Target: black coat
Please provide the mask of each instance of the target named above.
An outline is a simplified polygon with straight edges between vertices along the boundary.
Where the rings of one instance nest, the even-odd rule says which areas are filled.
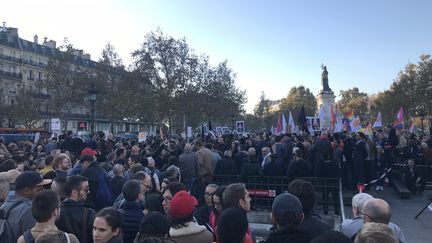
[[[307,233],[310,237],[312,239],[325,232],[332,230],[332,228],[329,224],[314,216],[309,216],[311,217],[305,217],[305,218],[301,224],[296,227],[296,229]]]
[[[310,175],[310,169],[307,163],[304,159],[300,159],[296,160],[292,160],[287,169],[286,173],[288,177],[288,178],[303,177],[309,177]]]
[[[301,231],[300,230],[284,228],[275,232],[270,233],[269,237],[268,238],[265,242],[266,243],[286,243],[290,242],[297,243],[308,243],[311,239],[307,232]]]
[[[313,171],[315,176],[319,175],[319,170],[321,162],[328,160],[331,160],[333,157],[333,149],[331,144],[329,140],[327,139],[319,139],[312,148],[311,153],[311,159],[313,162],[313,167],[314,165]]]
[[[123,238],[124,242],[133,242],[137,233],[139,230],[139,226],[142,219],[144,215],[143,212],[143,204],[137,201],[125,201],[121,206],[119,210],[119,211],[122,216],[122,228]]]
[[[99,166],[96,162],[92,162],[82,173],[82,176],[86,177],[88,179],[90,191],[88,195],[87,196],[87,200],[86,204],[98,211],[103,208],[108,207],[112,205],[112,201],[108,201],[99,203],[95,203],[96,195],[97,192],[99,187],[99,177],[104,178],[105,182],[106,185],[110,186],[109,176],[103,168]],[[110,196],[112,200],[112,193]]]
[[[114,202],[117,198],[122,192],[123,185],[125,184],[127,180],[124,177],[120,176],[114,176],[116,177],[112,178],[111,183],[113,199]]]
[[[237,168],[234,160],[228,157],[223,157],[222,159],[218,161],[216,165],[214,174],[217,175],[234,175],[238,174],[237,172]]]
[[[58,229],[68,233],[74,234],[78,239],[82,243],[89,243],[93,242],[92,234],[93,224],[95,216],[95,212],[88,207],[86,211],[88,212],[86,224],[87,236],[87,241],[84,241],[83,232],[83,222],[85,207],[84,203],[76,201],[70,199],[66,199],[61,203],[60,212],[60,218],[56,221],[56,225]]]

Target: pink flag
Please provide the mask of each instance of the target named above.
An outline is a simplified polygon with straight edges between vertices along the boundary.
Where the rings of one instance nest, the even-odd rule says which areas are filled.
[[[404,128],[404,119],[403,112],[403,108],[402,105],[399,111],[396,116],[396,120],[395,120],[393,125],[394,125],[395,128],[400,129]]]

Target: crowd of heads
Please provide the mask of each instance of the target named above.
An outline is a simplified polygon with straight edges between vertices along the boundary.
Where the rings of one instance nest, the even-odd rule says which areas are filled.
[[[212,178],[219,175],[260,176],[332,176],[319,174],[324,171],[322,163],[329,159],[336,164],[351,140],[355,150],[356,141],[374,142],[378,150],[388,150],[389,143],[393,145],[393,153],[410,151],[403,146],[414,146],[413,138],[405,139],[405,134],[397,134],[394,139],[391,132],[380,131],[372,139],[361,134],[321,134],[316,136],[291,134],[275,135],[262,134],[243,136],[228,135],[219,138],[191,139],[169,139],[149,138],[143,142],[129,140],[119,141],[100,133],[87,140],[66,133],[58,139],[46,139],[38,142],[0,143],[0,198],[3,214],[10,210],[11,214],[23,216],[16,222],[27,226],[22,232],[16,231],[13,236],[16,240],[27,231],[48,222],[53,227],[43,234],[36,235],[38,242],[45,242],[49,239],[54,239],[58,242],[68,242],[70,233],[82,242],[120,242],[124,239],[131,239],[137,242],[184,242],[191,239],[184,231],[199,232],[200,240],[212,242],[250,242],[251,236],[247,215],[253,208],[251,196],[245,184],[237,183],[222,185],[213,183]],[[274,232],[303,231],[302,227],[315,220],[314,209],[317,199],[314,185],[304,180],[294,180],[287,186],[286,191],[274,198],[271,210]],[[374,224],[389,225],[391,216],[390,208],[385,201],[371,198],[368,194],[359,194],[352,199],[353,215],[363,218],[366,226],[356,232],[356,242],[364,242],[374,230],[380,227]],[[25,215],[12,208],[13,200],[22,200],[31,207],[31,216],[34,222],[18,222],[26,219]],[[311,237],[340,237],[340,234],[314,229],[312,234],[303,236],[312,241]],[[418,152],[429,151],[429,137],[419,138]],[[78,230],[71,227],[75,223],[82,227]],[[408,158],[414,158],[414,154],[404,155]],[[26,205],[19,205],[20,212]],[[68,217],[61,215],[69,212]],[[373,223],[366,228],[367,223]]]

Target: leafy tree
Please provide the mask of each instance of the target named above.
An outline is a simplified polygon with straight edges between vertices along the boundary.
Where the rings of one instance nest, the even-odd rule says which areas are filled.
[[[47,68],[47,78],[41,84],[43,88],[47,90],[48,94],[50,94],[50,99],[47,101],[50,108],[50,112],[54,115],[58,116],[63,123],[66,129],[69,115],[71,114],[79,112],[83,104],[83,100],[87,97],[87,83],[88,75],[83,68],[83,64],[78,61],[78,57],[74,55],[74,49],[72,45],[65,43],[65,45],[61,46],[54,56],[49,60]]]
[[[222,121],[233,115],[236,115],[243,110],[242,106],[245,102],[245,93],[235,87],[235,76],[233,72],[228,66],[226,61],[213,68],[209,65],[207,56],[198,56],[189,47],[185,39],[175,39],[164,34],[161,30],[147,34],[142,47],[133,53],[134,63],[132,68],[142,80],[147,80],[146,87],[152,90],[151,102],[153,118],[158,124],[169,119],[176,122],[178,129],[183,130],[184,122],[178,122],[182,120],[193,126],[201,122],[210,119],[214,121]]]
[[[10,107],[8,117],[12,119],[15,123],[19,123],[24,125],[28,128],[33,128],[38,120],[42,119],[41,111],[42,103],[41,99],[38,99],[37,94],[34,93],[28,90],[20,90],[16,97],[16,102]]]
[[[342,112],[347,112],[350,108],[354,110],[355,115],[359,116],[361,121],[365,121],[368,119],[370,119],[368,109],[368,99],[369,99],[367,94],[363,92],[360,92],[358,88],[357,87],[353,87],[352,89],[345,90],[341,90],[339,96],[341,97],[337,104],[339,108]]]
[[[307,88],[303,86],[293,87],[289,92],[286,98],[282,99],[280,106],[281,111],[286,112],[290,110],[295,121],[296,121],[302,106],[304,105],[306,115],[313,116],[316,112],[317,108],[317,104],[316,99],[313,93]]]
[[[405,117],[415,117],[418,112],[420,107],[424,108],[426,114],[431,114],[432,108],[432,102],[430,98],[432,94],[432,63],[431,56],[423,54],[417,64],[410,63],[406,65],[405,69],[400,72],[388,90],[376,94],[370,105],[372,110],[375,112],[382,111],[383,121],[389,124],[394,121],[396,115],[400,107],[404,106]]]
[[[259,102],[255,105],[254,111],[254,115],[260,118],[262,118],[266,116],[270,111],[270,100],[267,99],[264,92],[262,90]]]

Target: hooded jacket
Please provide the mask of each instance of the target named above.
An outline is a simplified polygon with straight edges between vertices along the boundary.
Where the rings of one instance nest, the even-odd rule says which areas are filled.
[[[198,225],[196,222],[188,222],[186,227],[182,227],[177,229],[171,227],[169,231],[169,238],[176,241],[178,243],[212,243],[213,241],[213,236],[211,232],[207,230],[205,226]]]
[[[61,230],[68,233],[74,234],[78,239],[82,243],[92,243],[93,241],[92,234],[94,218],[95,218],[95,213],[92,209],[88,208],[85,210],[86,208],[83,202],[76,201],[71,199],[65,199],[62,203],[60,209],[60,217],[56,222],[56,226]],[[84,240],[83,229],[84,211],[87,211],[86,229],[87,233],[86,232],[87,237],[85,242]]]

